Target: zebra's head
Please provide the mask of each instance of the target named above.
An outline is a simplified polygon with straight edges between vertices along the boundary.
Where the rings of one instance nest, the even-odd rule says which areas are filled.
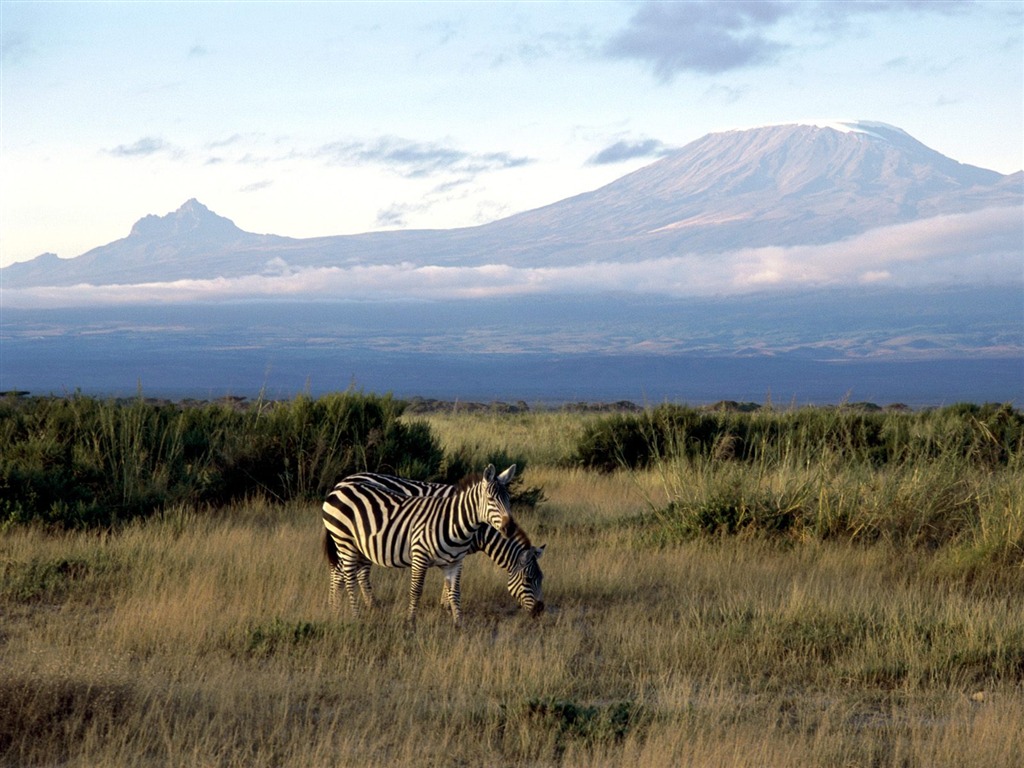
[[[544,611],[544,603],[542,597],[542,588],[543,574],[537,562],[544,551],[546,544],[535,548],[527,542],[527,546],[519,555],[513,568],[509,570],[508,590],[512,597],[518,601],[523,610],[529,612],[534,618]]]
[[[505,537],[511,536],[515,529],[515,524],[511,512],[511,504],[508,486],[515,476],[516,464],[511,466],[498,476],[493,463],[486,468],[481,483],[484,488],[484,498],[486,502],[486,522]]]

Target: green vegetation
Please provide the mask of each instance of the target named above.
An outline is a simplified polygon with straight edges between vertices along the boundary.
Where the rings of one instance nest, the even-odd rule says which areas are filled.
[[[621,467],[642,468],[665,459],[717,459],[751,463],[786,461],[790,463],[827,460],[877,466],[936,460],[964,460],[968,465],[985,467],[1014,466],[1019,469],[1024,461],[1024,413],[1010,406],[963,404],[913,413],[900,409],[885,411],[866,407],[806,408],[791,410],[724,408],[709,410],[667,404],[641,413],[616,415],[590,423],[579,441],[575,459],[583,466],[608,471]]]
[[[389,397],[347,392],[316,399],[301,396],[289,402],[256,402],[240,408],[234,400],[208,404],[160,404],[138,399],[125,402],[100,400],[83,396],[64,398],[3,398],[0,402],[0,528],[17,523],[38,522],[66,528],[108,526],[182,504],[222,506],[254,496],[266,496],[280,501],[320,499],[339,476],[365,470],[386,471],[417,477],[436,475],[443,456],[428,428],[399,420],[405,404]]]
[[[98,492],[69,520],[24,496],[15,510],[4,486],[6,525],[0,544],[0,766],[208,765],[213,766],[427,765],[560,766],[664,765],[797,766],[1018,766],[1024,752],[1024,453],[1021,412],[1006,406],[960,406],[916,413],[855,408],[714,411],[663,406],[638,413],[609,414],[530,410],[406,413],[397,401],[349,393],[320,401],[176,406],[89,401],[4,403],[3,481],[44,468],[59,480],[60,456],[87,467],[88,431],[44,429],[59,414],[102,413],[116,435],[146,457],[105,459],[122,488],[147,473],[112,469],[115,464],[186,467],[176,443],[221,445],[200,462],[207,480],[188,485],[202,471],[166,472],[141,503],[107,512]],[[350,466],[445,478],[498,457],[528,466],[525,485],[542,492],[543,503],[517,505],[516,516],[537,544],[545,543],[545,614],[532,621],[506,595],[506,575],[479,555],[467,561],[462,584],[465,626],[457,632],[443,611],[425,611],[414,635],[403,624],[408,573],[376,568],[374,588],[384,607],[360,621],[327,607],[328,576],[319,551],[318,486]],[[243,454],[254,481],[222,479]],[[440,594],[440,574],[432,573],[426,595]],[[69,494],[84,471],[62,478]]]

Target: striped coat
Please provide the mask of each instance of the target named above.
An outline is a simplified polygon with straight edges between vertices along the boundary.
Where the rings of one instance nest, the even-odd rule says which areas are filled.
[[[453,495],[441,496],[412,496],[394,493],[379,485],[341,481],[328,495],[322,507],[322,518],[326,531],[325,552],[332,567],[332,594],[336,597],[340,582],[344,583],[353,611],[358,614],[357,584],[366,604],[375,605],[369,578],[370,565],[411,569],[408,621],[414,623],[427,569],[441,566],[447,577],[458,572],[479,528],[489,525],[503,536],[508,536],[514,528],[507,486],[514,476],[515,464],[498,476],[493,465],[488,465],[481,480]],[[455,625],[462,623],[456,594],[453,610]]]
[[[490,526],[478,528],[468,553],[483,552],[497,564],[508,572],[508,591],[524,610],[537,617],[544,609],[542,590],[543,574],[537,561],[544,552],[545,545],[534,547],[525,531],[518,524],[510,537],[503,537]],[[346,477],[344,482],[378,485],[390,492],[416,496],[430,495],[439,496],[451,496],[458,492],[458,486],[413,480],[389,475],[367,472]],[[460,600],[459,589],[461,566],[456,572],[446,575],[442,592],[442,604],[454,612],[456,603]]]

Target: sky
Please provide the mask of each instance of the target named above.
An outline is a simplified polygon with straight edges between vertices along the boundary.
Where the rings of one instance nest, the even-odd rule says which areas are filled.
[[[930,147],[959,161],[1011,174],[1024,165],[1024,2],[1008,2],[458,2],[277,3],[269,2],[0,2],[0,267],[50,251],[69,258],[127,235],[133,223],[147,214],[165,215],[192,197],[249,232],[307,237],[410,228],[450,228],[480,224],[598,188],[710,132],[823,119],[866,119],[897,125]]]

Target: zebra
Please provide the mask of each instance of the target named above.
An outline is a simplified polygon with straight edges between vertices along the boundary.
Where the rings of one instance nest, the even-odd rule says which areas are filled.
[[[407,621],[414,624],[427,569],[435,565],[454,575],[468,552],[477,529],[488,524],[503,536],[509,536],[516,525],[510,513],[508,486],[515,474],[515,464],[499,475],[493,465],[488,465],[481,479],[452,496],[411,496],[392,493],[379,485],[339,482],[324,500],[322,517],[327,533],[323,549],[332,568],[332,595],[337,596],[340,581],[344,583],[354,614],[360,613],[356,589],[357,582],[366,605],[375,606],[369,579],[370,565],[411,568],[411,575]],[[451,600],[455,626],[462,624],[457,583]]]
[[[509,573],[507,587],[510,594],[533,618],[543,612],[545,605],[542,598],[543,574],[537,562],[544,552],[546,545],[534,547],[525,531],[518,524],[512,535],[506,539],[489,526],[483,526],[477,529],[467,554],[482,552]],[[458,492],[459,486],[413,480],[384,474],[365,472],[345,477],[344,482],[377,485],[393,493],[414,496],[451,496]],[[441,605],[454,612],[462,564],[452,573],[447,572],[443,583]]]

